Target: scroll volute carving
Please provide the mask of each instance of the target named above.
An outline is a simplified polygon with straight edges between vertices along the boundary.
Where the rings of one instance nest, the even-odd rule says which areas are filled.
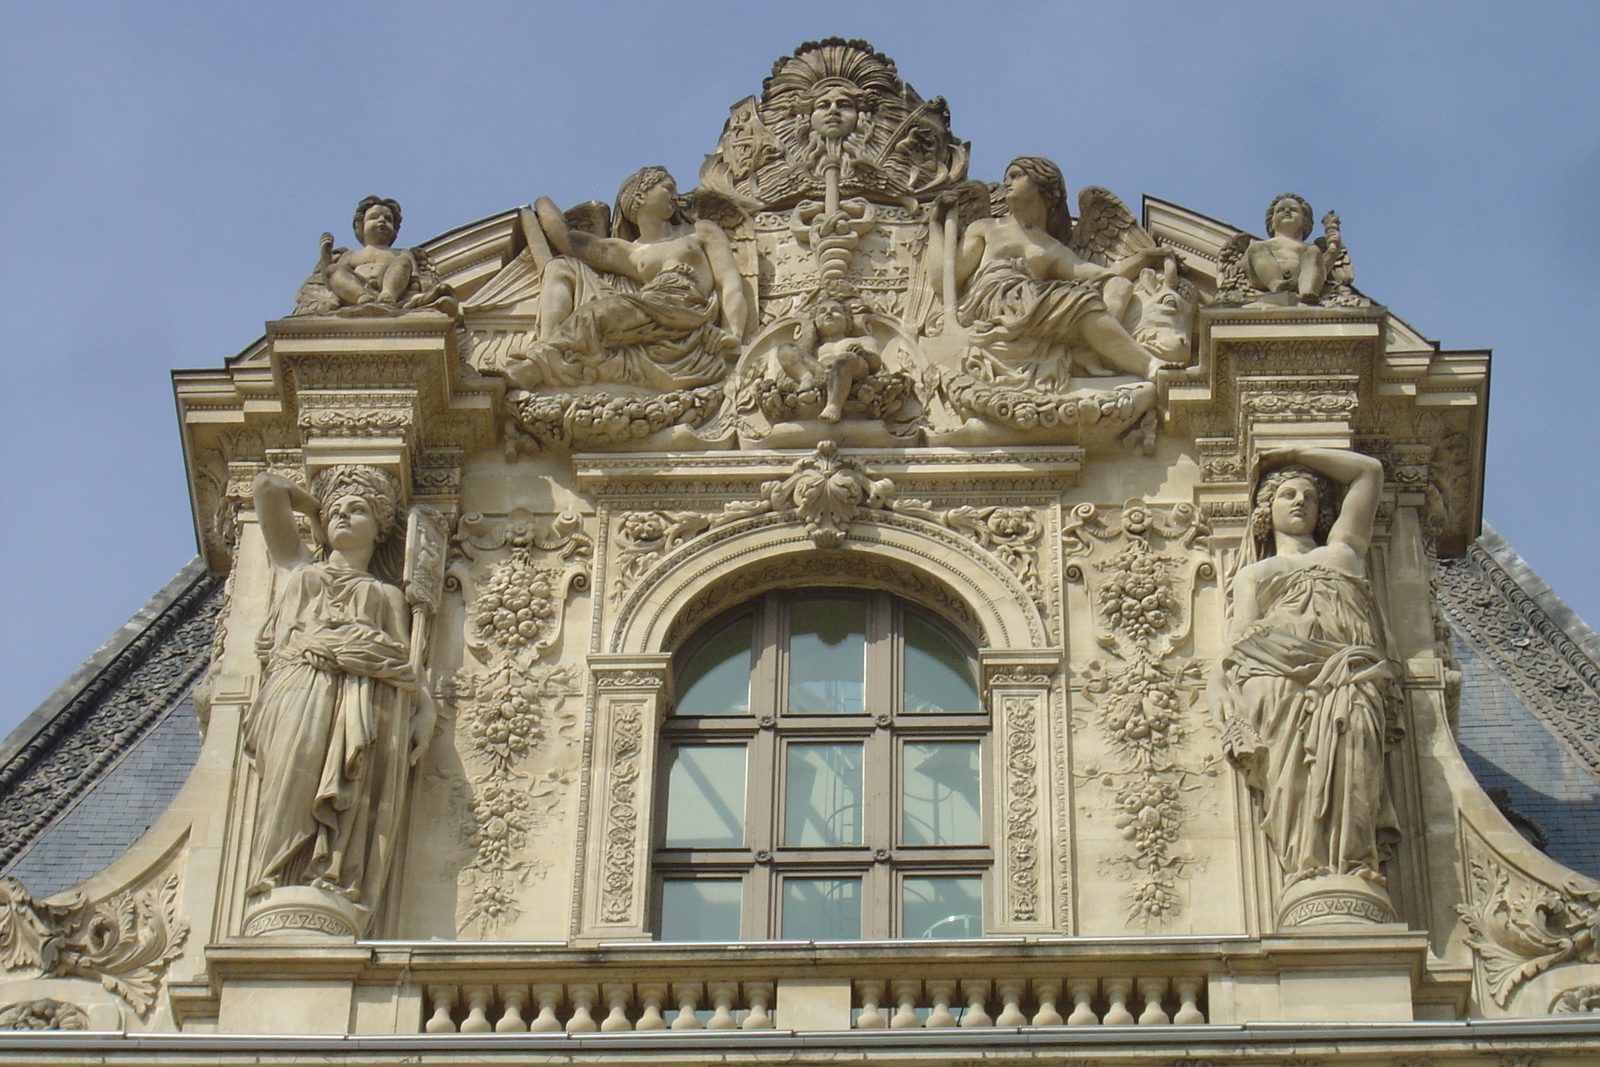
[[[96,903],[78,896],[41,901],[33,897],[19,880],[11,877],[0,878],[0,964],[9,972],[29,972],[44,978],[78,977],[94,980],[126,1002],[141,1017],[149,1015],[168,965],[182,953],[189,933],[189,923],[178,918],[179,877],[173,872],[144,887],[130,888]],[[51,1015],[58,1020],[75,1018],[69,1011]]]

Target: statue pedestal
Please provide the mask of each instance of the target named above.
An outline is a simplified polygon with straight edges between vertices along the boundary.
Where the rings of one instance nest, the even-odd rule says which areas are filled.
[[[1386,924],[1398,921],[1386,890],[1367,879],[1352,875],[1325,875],[1301,880],[1290,886],[1283,894],[1277,913],[1277,925],[1280,930],[1305,926]]]
[[[328,940],[352,940],[361,936],[369,910],[341,896],[313,886],[276,887],[249,905],[244,915],[243,934],[247,937],[261,937]]]

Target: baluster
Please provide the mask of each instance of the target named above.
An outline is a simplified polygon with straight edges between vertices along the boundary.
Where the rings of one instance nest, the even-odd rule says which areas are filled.
[[[1065,1022],[1057,1007],[1063,985],[1059,979],[1036,979],[1033,983],[1033,991],[1039,1007],[1032,1021],[1034,1026],[1060,1026]]]
[[[1019,980],[1005,980],[998,983],[998,995],[1004,1009],[995,1021],[996,1026],[1009,1028],[1027,1025],[1028,1017],[1021,1011],[1020,1007],[1025,987],[1024,981]]]
[[[699,1029],[702,1025],[697,1015],[698,1005],[702,989],[701,984],[697,982],[674,982],[671,987],[673,997],[678,1001],[679,1013],[671,1025],[671,1029],[680,1030]]]
[[[1197,1002],[1205,981],[1202,978],[1191,977],[1176,979],[1174,984],[1181,1007],[1172,1021],[1178,1025],[1200,1025],[1206,1022],[1204,1014],[1198,1009]]]
[[[708,992],[714,1008],[713,1016],[706,1024],[707,1030],[726,1030],[739,1028],[733,1013],[733,1006],[737,993],[737,983],[729,982],[708,982]]]
[[[529,1025],[529,1031],[546,1033],[563,1031],[563,1027],[557,1015],[557,1008],[562,998],[562,987],[557,984],[534,985],[533,990],[534,999],[540,1009],[537,1016]]]
[[[773,982],[746,982],[744,986],[745,998],[749,1011],[742,1025],[745,1030],[773,1029],[775,1025],[769,1013],[769,1006],[773,998],[774,986]]]
[[[958,1023],[948,1007],[954,996],[956,985],[954,980],[927,981],[926,990],[932,1009],[925,1024],[929,1028],[942,1028],[955,1027]]]
[[[626,1010],[632,995],[631,985],[624,983],[607,983],[602,986],[602,994],[609,1007],[609,1013],[600,1026],[601,1032],[614,1032],[631,1031],[633,1027]]]
[[[522,986],[501,986],[498,991],[504,1010],[494,1028],[496,1032],[526,1032],[529,1028],[523,1014],[527,1003],[527,989]]]
[[[1163,1010],[1161,1002],[1167,991],[1168,979],[1164,978],[1140,978],[1137,983],[1139,992],[1145,1003],[1145,1007],[1138,1020],[1140,1025],[1168,1025],[1171,1021],[1169,1015]]]
[[[898,1008],[890,1023],[891,1028],[919,1028],[924,1025],[922,1019],[916,1013],[916,1001],[921,989],[921,983],[916,980],[895,980],[891,985],[891,991],[898,1004]]]
[[[984,980],[963,980],[960,984],[962,994],[967,1000],[967,1009],[959,1023],[960,1027],[988,1027],[994,1025],[994,1021],[985,1010],[991,987],[991,982]]]
[[[567,987],[568,996],[573,1006],[573,1011],[566,1025],[566,1031],[571,1033],[594,1032],[598,1031],[598,1026],[591,1013],[596,1002],[597,990],[593,984],[577,984]]]
[[[1101,1021],[1091,1008],[1098,982],[1094,979],[1069,979],[1068,984],[1068,991],[1074,1003],[1074,1009],[1066,1021],[1069,1026],[1099,1025]]]
[[[884,985],[882,981],[863,980],[855,982],[855,987],[861,1007],[854,1024],[857,1029],[875,1029],[887,1027],[887,1021],[879,1010],[884,992]]]
[[[1110,1026],[1131,1025],[1137,1022],[1125,1005],[1132,988],[1132,979],[1124,978],[1108,978],[1103,983],[1109,1004],[1108,1009],[1102,1020],[1103,1024]]]
[[[469,1011],[467,1017],[460,1026],[460,1033],[485,1033],[493,1031],[493,1027],[487,1015],[492,999],[493,989],[487,986],[468,986],[463,991],[468,1004]]]
[[[456,1002],[456,989],[452,986],[430,986],[429,991],[432,1002],[433,1012],[423,1028],[426,1033],[449,1033],[456,1032],[456,1027],[451,1015]]]
[[[661,1006],[667,995],[667,987],[665,983],[640,983],[636,989],[642,1006],[641,1014],[634,1028],[641,1031],[665,1029],[667,1025],[661,1011]]]

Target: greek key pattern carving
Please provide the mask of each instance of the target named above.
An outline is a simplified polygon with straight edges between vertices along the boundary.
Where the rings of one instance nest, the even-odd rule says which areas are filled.
[[[1006,783],[1006,851],[1009,920],[1015,922],[1032,922],[1038,919],[1038,793],[1036,781],[1038,697],[1030,695],[1007,695],[1001,701],[1005,735]]]
[[[247,924],[243,932],[245,937],[254,937],[289,931],[304,931],[342,938],[355,936],[357,932],[348,924],[337,916],[315,909],[281,908],[256,916]]]
[[[94,784],[101,772],[165,715],[206,669],[222,603],[223,578],[200,577],[153,620],[0,770],[0,795],[7,799],[0,807],[0,867],[15,857],[75,798]]]
[[[638,821],[637,783],[642,744],[644,706],[643,702],[622,701],[611,704],[612,728],[607,788],[600,916],[603,923],[625,923],[631,919],[635,905],[634,894]]]
[[[1202,660],[1174,656],[1187,640],[1192,619],[1190,601],[1197,582],[1214,577],[1214,567],[1200,550],[1208,544],[1209,530],[1195,507],[1182,503],[1165,512],[1133,498],[1107,514],[1089,503],[1074,507],[1063,534],[1068,579],[1085,584],[1095,611],[1097,643],[1115,659],[1092,661],[1081,668],[1084,697],[1091,702],[1117,767],[1086,767],[1079,779],[1106,789],[1115,827],[1132,850],[1102,860],[1132,886],[1126,904],[1130,922],[1146,927],[1171,921],[1182,908],[1177,882],[1203,860],[1177,848],[1188,812],[1184,797],[1218,775],[1217,761],[1184,762],[1184,744],[1192,732],[1189,713],[1200,684]],[[1160,538],[1171,551],[1157,551],[1151,539]]]

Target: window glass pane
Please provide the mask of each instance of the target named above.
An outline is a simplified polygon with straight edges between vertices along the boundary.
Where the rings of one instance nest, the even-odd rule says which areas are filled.
[[[866,610],[865,601],[849,599],[809,598],[792,602],[790,613],[789,665],[789,714],[858,714],[862,712]]]
[[[862,788],[862,745],[858,743],[791,743],[786,746],[785,817],[783,841],[785,846],[858,846],[861,840]]]
[[[675,747],[671,754],[668,773],[668,797],[665,845],[669,847],[736,847],[744,843],[745,749],[744,745],[686,745]]]
[[[935,876],[931,877],[907,877],[902,880],[902,936],[908,938],[961,938],[982,936],[981,899],[981,876]]]
[[[678,672],[675,714],[689,716],[744,715],[749,713],[749,684],[751,668],[752,617],[744,616],[730,623],[702,646]]]
[[[968,657],[938,628],[907,611],[904,615],[904,710],[908,712],[975,712],[980,710],[980,704]]]
[[[903,748],[903,796],[902,843],[908,845],[965,845],[982,843],[979,765],[979,743],[975,741],[933,741],[905,744]]]
[[[830,940],[860,939],[861,925],[860,878],[836,878],[784,877],[783,882],[783,905],[781,935],[783,939]]]
[[[736,879],[665,879],[662,885],[662,913],[660,939],[666,941],[740,941],[740,913],[742,882]]]

